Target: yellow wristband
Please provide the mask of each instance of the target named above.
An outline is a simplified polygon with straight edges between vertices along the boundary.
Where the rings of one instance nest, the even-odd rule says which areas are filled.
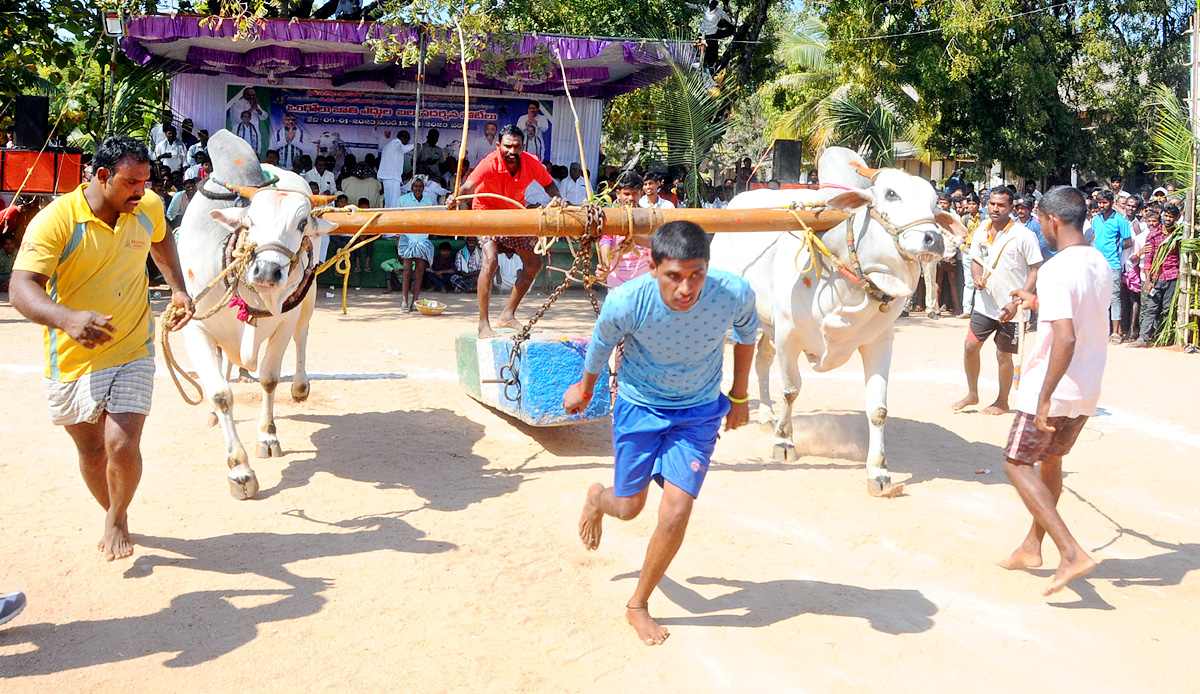
[[[748,402],[748,396],[744,398],[735,398],[730,394],[726,396],[730,402],[738,404],[744,404]]]

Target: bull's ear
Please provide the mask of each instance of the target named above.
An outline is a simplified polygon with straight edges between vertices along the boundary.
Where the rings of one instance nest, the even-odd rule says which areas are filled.
[[[940,227],[961,238],[965,238],[967,234],[967,230],[963,224],[953,215],[946,211],[938,209],[935,213],[935,220]]]
[[[305,231],[306,235],[314,236],[318,237],[329,233],[336,229],[339,225],[319,217],[314,217],[312,223],[308,224]]]
[[[231,231],[237,231],[245,226],[245,213],[247,208],[225,208],[211,211],[210,215],[215,221]]]
[[[862,190],[851,190],[840,194],[827,201],[827,205],[839,211],[851,214],[855,214],[873,203],[874,199],[869,189]]]

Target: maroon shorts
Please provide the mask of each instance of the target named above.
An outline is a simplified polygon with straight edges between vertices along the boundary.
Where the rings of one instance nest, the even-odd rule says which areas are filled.
[[[515,252],[522,249],[533,250],[536,246],[537,237],[529,236],[491,236],[490,239],[496,242],[499,252],[508,249]]]
[[[1043,461],[1049,455],[1065,456],[1070,452],[1088,418],[1087,416],[1067,417],[1048,417],[1048,425],[1055,428],[1055,432],[1043,432],[1036,427],[1034,415],[1019,411],[1014,420],[1005,451],[1005,456],[1014,462],[1031,465]]]

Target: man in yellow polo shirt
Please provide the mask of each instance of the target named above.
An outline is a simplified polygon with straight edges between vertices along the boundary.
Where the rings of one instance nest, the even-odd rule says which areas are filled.
[[[45,326],[47,400],[53,423],[64,426],[76,444],[81,472],[91,493],[107,512],[100,548],[107,560],[130,556],[133,551],[126,513],[141,477],[140,437],[150,407],[154,372],[153,347],[154,322],[148,299],[147,254],[151,254],[172,289],[172,303],[185,311],[181,319],[168,329],[178,329],[190,319],[194,307],[185,289],[173,236],[167,232],[161,198],[146,190],[151,158],[144,144],[121,135],[105,139],[92,160],[93,175],[87,183],[51,203],[30,222],[14,264],[10,287],[11,304],[28,319]]]

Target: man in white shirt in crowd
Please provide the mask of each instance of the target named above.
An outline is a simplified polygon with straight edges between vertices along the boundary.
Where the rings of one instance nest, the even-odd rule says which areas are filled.
[[[319,156],[314,159],[314,168],[305,174],[304,179],[311,183],[315,183],[318,189],[318,193],[322,195],[334,195],[337,189],[337,185],[336,178],[332,171],[328,170],[328,158]]]
[[[245,87],[239,96],[234,98],[227,106],[227,112],[230,122],[234,124],[240,122],[242,112],[249,112],[251,122],[257,125],[270,117],[267,111],[259,104],[254,87]]]
[[[505,248],[497,257],[498,269],[495,282],[497,287],[502,291],[510,291],[519,281],[524,270],[521,258],[511,249]]]
[[[151,142],[151,150],[153,151],[160,143],[166,139],[165,128],[173,123],[173,116],[172,111],[168,108],[163,108],[160,122],[152,128],[150,132]]]
[[[544,135],[548,130],[552,123],[548,115],[541,113],[539,103],[535,101],[530,101],[527,108],[527,114],[521,116],[517,122],[517,128],[524,132],[526,144],[525,151],[542,161],[548,159],[549,147],[545,144]]]
[[[176,126],[168,124],[164,128],[165,138],[155,148],[155,158],[173,173],[182,171],[186,160],[186,149],[176,136]]]
[[[639,207],[643,208],[674,209],[674,204],[660,196],[659,193],[664,179],[662,174],[656,173],[648,173],[643,184],[643,195],[639,201]]]
[[[205,178],[207,174],[203,173],[204,165],[210,161],[206,150],[202,150],[195,153],[196,160],[195,163],[189,166],[184,173],[184,180],[193,179],[200,179]]]
[[[384,206],[389,207],[397,207],[399,198],[403,193],[402,188],[404,177],[412,172],[412,163],[410,155],[415,146],[409,143],[411,135],[405,130],[401,130],[396,133],[396,137],[387,142],[381,151],[381,156],[378,171],[378,177],[382,183],[384,194]]]
[[[1005,451],[1005,471],[1032,516],[1032,525],[1022,544],[999,565],[1012,570],[1036,569],[1043,565],[1041,545],[1047,533],[1058,548],[1060,563],[1042,595],[1057,593],[1071,581],[1092,571],[1096,564],[1074,538],[1056,509],[1062,489],[1062,460],[1070,451],[1089,417],[1095,414],[1105,367],[1109,326],[1109,290],[1112,272],[1105,255],[1088,244],[1081,233],[1086,207],[1083,195],[1074,188],[1063,186],[1047,191],[1040,204],[1042,231],[1055,255],[1036,274],[1036,294],[1024,289],[1012,292],[1025,308],[1038,311],[1039,325],[1031,355],[1023,369],[1022,383],[1017,396],[1017,412]]]
[[[489,122],[484,125],[483,134],[469,142],[467,150],[467,155],[471,163],[477,164],[482,161],[485,157],[495,151],[498,145],[497,137],[498,127],[495,122]]]
[[[311,137],[301,128],[297,115],[293,113],[286,113],[283,119],[283,126],[274,133],[271,144],[271,149],[278,151],[279,155],[281,168],[292,170],[295,164],[301,157],[314,151],[314,144]]]
[[[574,161],[570,166],[568,175],[559,184],[560,191],[564,200],[569,204],[575,206],[583,205],[587,200],[587,190],[581,164]]]
[[[525,192],[525,202],[528,209],[540,208],[548,206],[552,199],[542,186],[535,181],[529,184]]]
[[[187,166],[197,165],[196,154],[202,152],[207,153],[207,149],[209,137],[208,130],[203,129],[198,132],[198,141],[187,149]]]
[[[984,343],[994,332],[997,349],[999,390],[996,401],[982,410],[983,414],[997,415],[1009,412],[1008,397],[1014,374],[1014,355],[1018,353],[1018,323],[1012,319],[1022,320],[1017,300],[1010,298],[1015,290],[1034,291],[1038,269],[1043,261],[1036,234],[1012,218],[1012,192],[1004,185],[991,190],[987,205],[989,217],[974,233],[969,255],[964,261],[969,263],[976,292],[964,349],[964,363],[969,393],[951,406],[956,411],[979,403],[978,382],[980,371],[980,356]]]

